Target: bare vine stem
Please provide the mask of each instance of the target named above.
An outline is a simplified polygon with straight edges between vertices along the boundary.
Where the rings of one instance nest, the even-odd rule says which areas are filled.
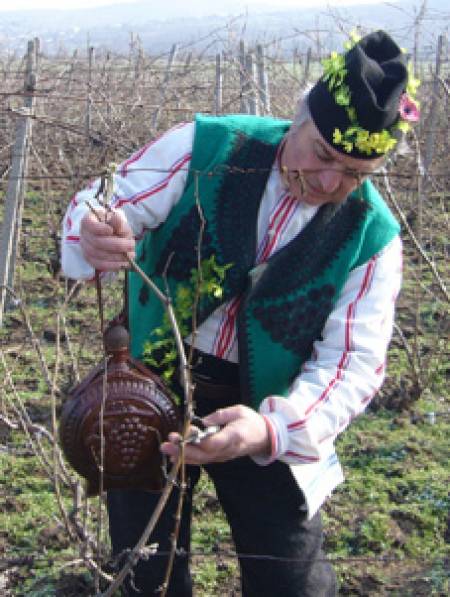
[[[187,371],[190,371],[195,345],[195,339],[197,331],[197,313],[203,279],[202,272],[201,255],[201,251],[206,223],[201,206],[199,194],[199,173],[195,171],[194,186],[195,200],[198,213],[200,220],[200,226],[196,251],[197,259],[197,270],[198,274],[192,310],[192,342],[189,357],[189,361]],[[175,517],[175,525],[171,540],[171,549],[164,581],[162,586],[161,597],[166,597],[167,592],[175,558],[182,514],[182,509],[185,496],[186,486],[186,471],[184,459],[184,452],[185,444],[181,441],[180,450],[181,464],[179,497]],[[185,421],[190,421],[193,411],[193,387],[189,386],[185,401],[186,406],[185,411]]]
[[[26,328],[30,337],[31,343],[37,354],[39,359],[43,375],[49,390],[51,389],[53,383],[46,360],[43,353],[40,343],[33,330],[28,313],[17,293],[9,286],[5,285],[0,288],[5,288],[6,292],[10,294],[14,299],[17,307],[21,313]]]
[[[430,269],[431,272],[436,281],[441,292],[447,302],[450,302],[449,294],[444,282],[439,273],[434,262],[429,257],[417,238],[408,222],[406,217],[399,205],[391,187],[386,171],[384,170],[383,180],[386,193],[398,216],[403,226],[407,232],[414,246],[417,250]]]
[[[178,475],[179,479],[179,497],[174,519],[175,520],[174,529],[171,535],[171,549],[170,551],[164,579],[160,588],[161,597],[165,597],[168,589],[174,561],[178,539],[181,520],[182,507],[186,489],[186,471],[184,451],[185,446],[183,441],[180,446],[180,467]],[[185,404],[183,422],[183,437],[188,433],[189,423],[191,419],[192,397],[192,386],[186,387],[185,398]],[[164,270],[163,275],[166,291],[166,296],[170,298],[170,291],[167,278],[167,273],[173,254],[167,260]]]
[[[64,525],[72,540],[77,539],[76,534],[73,530],[66,509],[63,504],[59,480],[59,473],[58,466],[60,459],[60,453],[57,435],[56,397],[57,383],[60,361],[61,348],[60,343],[61,321],[61,315],[69,303],[75,289],[73,289],[67,296],[61,308],[58,312],[56,324],[56,338],[55,342],[56,350],[52,384],[50,390],[51,413],[52,417],[53,445],[53,480],[56,498],[59,510],[63,519]]]
[[[156,507],[139,540],[128,556],[128,560],[106,591],[102,593],[102,597],[111,597],[114,593],[123,583],[127,575],[136,564],[140,558],[143,550],[160,517],[175,484],[181,463],[182,450],[181,449],[179,457],[172,467],[167,479],[166,483]],[[185,437],[189,427],[183,429],[183,437]]]
[[[421,388],[422,386],[421,378],[415,362],[413,350],[411,348],[401,328],[398,324],[394,322],[394,329],[397,334],[401,340],[405,350],[413,375],[417,388]]]
[[[108,597],[112,595],[123,583],[126,577],[139,560],[143,550],[160,517],[175,484],[180,468],[184,467],[184,441],[182,441],[178,458],[172,467],[159,500],[151,517],[139,540],[130,553],[126,562],[114,580],[102,595]],[[172,329],[179,356],[181,368],[181,380],[187,404],[191,401],[192,386],[189,368],[187,361],[182,338],[170,296],[163,293],[130,256],[126,255],[127,260],[131,267],[151,289],[164,306]],[[107,196],[112,192],[114,167],[109,167],[104,177],[103,183],[107,191]],[[189,408],[185,408],[189,416],[184,417],[182,432],[182,440],[188,436],[190,424],[190,415]],[[101,216],[90,203],[86,201],[87,206],[99,221]],[[107,210],[111,209],[108,202],[103,207]]]
[[[9,386],[12,394],[5,393],[6,398],[10,404],[19,421],[20,425],[26,436],[32,450],[38,459],[41,465],[51,479],[52,466],[40,441],[37,437],[33,437],[32,433],[35,428],[22,401],[14,383],[11,372],[6,361],[4,353],[0,349],[0,361],[3,367],[5,380]]]

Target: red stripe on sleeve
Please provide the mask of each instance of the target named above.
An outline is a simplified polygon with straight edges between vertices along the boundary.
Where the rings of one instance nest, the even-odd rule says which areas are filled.
[[[357,304],[367,291],[370,286],[370,281],[372,278],[377,257],[375,254],[368,263],[359,291],[354,301],[349,304],[347,308],[347,313],[345,327],[345,349],[338,364],[335,376],[329,383],[318,399],[305,410],[305,418],[294,422],[288,425],[288,430],[291,431],[298,429],[305,425],[308,417],[316,406],[325,400],[335,385],[343,378],[344,372],[347,367],[350,360],[350,355],[352,340],[352,328],[354,321],[354,316]]]
[[[139,150],[123,163],[120,172],[122,177],[126,177],[130,166],[137,161],[157,142],[175,130],[183,128],[188,123],[180,123],[168,131],[157,137],[148,143]]]

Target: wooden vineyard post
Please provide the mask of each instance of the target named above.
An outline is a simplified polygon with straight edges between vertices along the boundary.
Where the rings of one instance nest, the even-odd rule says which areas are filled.
[[[192,59],[192,52],[189,52],[187,56],[185,61],[183,74],[186,75],[189,71]]]
[[[304,85],[305,87],[308,82],[310,76],[311,60],[312,52],[311,47],[308,47],[307,53],[306,55],[304,71],[303,80],[303,87]]]
[[[217,115],[222,113],[223,89],[223,79],[221,67],[221,55],[219,52],[216,56],[216,67],[215,90],[215,114]]]
[[[432,162],[434,151],[436,126],[437,125],[439,94],[439,78],[441,74],[441,69],[443,60],[445,36],[442,33],[438,38],[436,56],[435,71],[433,81],[433,87],[431,101],[430,114],[426,139],[424,158],[424,163],[425,171],[427,172]]]
[[[91,97],[92,89],[92,75],[94,59],[94,47],[88,45],[88,77],[87,88],[86,111],[86,117],[85,124],[86,136],[89,140],[91,130],[92,118],[92,95]]]
[[[157,127],[160,114],[161,108],[164,104],[166,96],[167,87],[170,80],[172,67],[177,53],[178,48],[178,44],[173,44],[170,52],[162,85],[161,86],[160,102],[155,111],[153,115],[151,126],[154,133]]]
[[[246,72],[248,79],[248,102],[247,102],[249,114],[257,115],[259,113],[258,102],[258,98],[257,91],[255,83],[256,73],[256,67],[254,57],[252,52],[248,52],[246,56],[245,62],[246,68]]]
[[[135,61],[135,68],[134,75],[135,81],[139,80],[141,76],[141,73],[144,61],[144,52],[141,44],[139,44],[137,55]]]
[[[35,102],[34,92],[36,87],[37,73],[37,59],[39,48],[39,40],[36,39],[28,42],[25,77],[24,83],[25,99],[21,114],[17,121],[15,142],[13,147],[12,162],[5,201],[5,205],[0,248],[0,328],[3,324],[3,314],[8,302],[6,286],[13,286],[15,270],[16,250],[19,241],[21,212],[26,185],[25,177],[27,173],[29,153],[31,144],[32,122],[32,116],[34,112]]]
[[[421,26],[423,20],[427,9],[427,0],[423,0],[422,4],[417,13],[414,22],[414,35],[413,58],[413,72],[415,77],[418,77],[418,60],[419,46]]]
[[[257,48],[257,72],[258,90],[260,105],[260,113],[263,115],[270,114],[271,110],[269,89],[267,71],[266,72],[264,49],[262,45],[258,43]]]
[[[241,40],[239,46],[239,68],[240,90],[240,113],[249,113],[248,101],[249,83],[248,78],[248,74],[246,68],[246,46],[244,40]]]
[[[244,40],[241,40],[239,46],[239,64],[240,86],[240,112],[247,114],[259,114],[257,83],[256,65],[253,53],[247,50]]]

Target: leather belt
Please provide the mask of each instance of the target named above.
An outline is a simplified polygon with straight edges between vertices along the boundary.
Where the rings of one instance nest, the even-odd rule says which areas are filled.
[[[194,400],[198,403],[202,403],[205,407],[209,404],[209,410],[213,410],[241,403],[241,393],[240,389],[238,364],[230,362],[195,349],[192,361],[191,375],[194,386]],[[181,387],[181,372],[179,371],[178,379]],[[190,350],[189,345],[185,349]]]

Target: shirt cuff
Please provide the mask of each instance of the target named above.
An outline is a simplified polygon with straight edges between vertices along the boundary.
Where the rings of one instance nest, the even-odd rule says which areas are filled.
[[[288,436],[286,423],[283,417],[278,413],[272,412],[270,413],[261,413],[266,424],[270,440],[270,454],[267,456],[252,456],[253,459],[258,465],[265,466],[270,464],[276,460],[287,450],[288,444]]]

